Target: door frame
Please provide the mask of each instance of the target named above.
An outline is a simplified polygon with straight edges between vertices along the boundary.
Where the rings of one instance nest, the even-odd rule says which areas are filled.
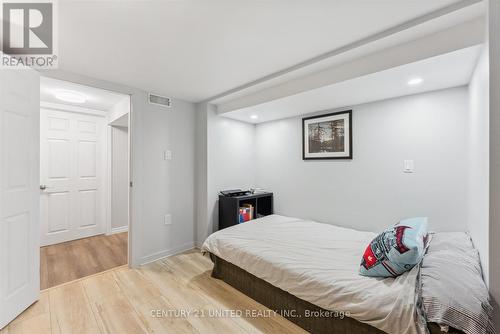
[[[137,187],[132,186],[137,176],[134,172],[135,153],[136,155],[134,147],[138,145],[139,137],[134,134],[138,131],[139,115],[134,109],[134,102],[136,97],[142,97],[145,93],[136,89],[83,76],[61,71],[45,71],[40,73],[41,76],[47,77],[105,90],[129,96],[129,132],[128,136],[129,140],[129,184],[130,182],[129,193],[128,237],[127,244],[128,250],[127,254],[128,264],[129,267],[137,267],[140,263],[139,251],[140,247],[139,243],[140,239],[138,235],[139,230],[134,229],[135,222],[138,221],[139,210],[134,208],[139,206],[138,202],[134,201],[134,197],[139,198]],[[111,224],[111,222],[106,222],[106,224]]]
[[[129,267],[138,267],[141,263],[141,231],[139,227],[141,215],[141,204],[139,200],[141,196],[141,180],[142,162],[140,158],[141,151],[138,148],[142,146],[142,140],[140,135],[142,123],[140,110],[142,106],[147,104],[147,94],[145,91],[120,84],[110,82],[60,70],[52,71],[41,71],[41,76],[47,77],[106,90],[120,94],[129,95],[129,101],[130,105],[129,112],[129,177],[131,184],[129,188],[129,222],[128,245],[128,263]]]
[[[103,150],[103,153],[101,157],[103,160],[98,167],[101,171],[102,175],[102,179],[99,183],[101,190],[102,188],[101,200],[105,203],[104,211],[102,210],[98,213],[102,220],[101,226],[99,226],[99,234],[106,233],[108,224],[108,213],[110,209],[107,202],[107,198],[110,191],[109,184],[106,179],[108,177],[107,172],[107,164],[110,158],[110,154],[107,141],[108,140],[107,133],[107,124],[106,120],[107,112],[88,108],[62,104],[45,102],[40,101],[40,117],[42,113],[42,109],[62,112],[75,113],[83,115],[87,115],[102,118],[102,123],[104,126],[103,132],[101,139],[104,141],[102,146]],[[45,180],[40,180],[40,184],[45,183]],[[41,246],[48,246],[42,244],[40,239]],[[42,152],[40,152],[40,157],[42,156]]]
[[[125,230],[121,231],[113,231],[112,224],[112,202],[113,176],[112,167],[113,141],[112,136],[113,126],[108,120],[107,124],[106,135],[106,175],[107,179],[106,186],[107,194],[106,192],[107,209],[105,225],[105,234],[109,235],[117,233],[125,232]],[[130,138],[131,110],[131,96],[128,94],[129,110],[127,114],[128,124],[128,134],[127,138],[128,152],[127,162],[128,166],[128,184],[130,185],[131,179],[131,142]],[[129,187],[129,191],[127,195],[127,199],[129,212],[126,231],[130,232],[130,223],[131,219],[130,212],[131,201],[130,190],[130,186]]]

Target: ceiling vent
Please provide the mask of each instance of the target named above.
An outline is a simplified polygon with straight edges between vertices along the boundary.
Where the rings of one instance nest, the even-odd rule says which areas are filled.
[[[172,102],[170,98],[156,95],[149,93],[148,98],[149,103],[152,104],[170,108],[172,104]]]

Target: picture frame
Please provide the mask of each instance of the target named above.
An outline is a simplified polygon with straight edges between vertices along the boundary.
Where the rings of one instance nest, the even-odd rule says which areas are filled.
[[[352,110],[346,110],[337,112],[302,118],[302,160],[344,159],[353,159],[352,130]]]

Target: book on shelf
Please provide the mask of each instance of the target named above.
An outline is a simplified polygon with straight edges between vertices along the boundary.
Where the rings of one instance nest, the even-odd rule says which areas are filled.
[[[243,204],[243,207],[248,208],[250,208],[250,220],[255,218],[254,211],[254,206],[251,204]]]
[[[253,205],[249,204],[243,204],[243,206],[239,208],[239,222],[241,223],[246,222],[253,219],[254,215],[254,209]]]

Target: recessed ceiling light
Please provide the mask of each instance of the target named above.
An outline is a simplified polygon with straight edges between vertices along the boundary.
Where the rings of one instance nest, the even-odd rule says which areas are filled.
[[[258,115],[253,114],[253,115],[250,116],[250,118],[254,120],[258,119]]]
[[[85,103],[87,99],[86,99],[85,95],[82,94],[78,92],[69,90],[57,90],[54,92],[54,96],[58,99],[65,102],[74,103]]]
[[[418,77],[414,78],[413,78],[408,81],[408,85],[413,86],[421,84],[423,81],[423,79]]]

